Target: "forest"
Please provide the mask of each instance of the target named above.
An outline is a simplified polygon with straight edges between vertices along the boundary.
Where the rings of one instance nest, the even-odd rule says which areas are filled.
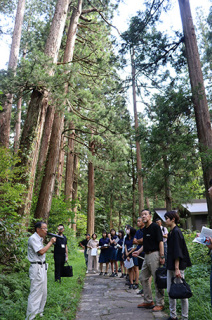
[[[211,119],[212,101],[211,78],[212,36],[212,7],[206,16],[199,7],[197,25],[193,24],[188,0],[178,0],[182,22],[178,30],[161,31],[161,15],[168,15],[174,1],[168,0],[143,1],[143,8],[131,19],[124,32],[119,35],[119,41],[113,34],[119,32],[112,18],[118,9],[120,0],[26,0],[11,1],[3,0],[0,5],[1,20],[11,19],[12,23],[6,31],[0,20],[0,38],[7,32],[12,39],[7,69],[0,69],[0,254],[1,269],[6,273],[23,271],[27,266],[26,258],[27,240],[36,221],[46,221],[50,231],[55,232],[58,224],[63,222],[76,250],[78,237],[83,237],[86,232],[101,234],[102,230],[111,228],[120,229],[127,223],[136,226],[136,220],[142,209],[147,208],[154,212],[154,208],[178,209],[182,203],[206,198],[208,209],[208,226],[212,228],[212,202],[208,194],[209,182],[212,177],[212,140]],[[129,111],[128,102],[132,100],[133,114]],[[143,112],[138,112],[138,100],[143,106]],[[127,67],[131,75],[124,76]],[[186,220],[187,216],[182,214],[181,219]]]

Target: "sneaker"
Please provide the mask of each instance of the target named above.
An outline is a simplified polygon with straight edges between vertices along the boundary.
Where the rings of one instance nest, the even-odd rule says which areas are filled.
[[[123,273],[120,277],[120,278],[124,278],[125,277]]]
[[[113,271],[112,274],[111,273],[110,277],[115,277],[115,273]]]
[[[155,312],[156,312],[164,310],[164,306],[156,306],[151,310]]]
[[[153,301],[150,303],[142,303],[138,305],[137,304],[137,308],[142,308],[151,309],[155,307],[153,306],[155,306]]]
[[[117,277],[118,275],[118,273],[115,273],[114,276]]]
[[[136,294],[143,294],[143,289],[142,289]]]
[[[107,276],[109,274],[106,272],[105,271],[104,276]]]
[[[133,284],[130,284],[129,287],[129,289],[133,289]]]
[[[101,272],[100,271],[99,276],[102,276],[103,274],[103,272]]]
[[[138,284],[134,284],[133,287],[133,289],[138,289],[139,285]]]

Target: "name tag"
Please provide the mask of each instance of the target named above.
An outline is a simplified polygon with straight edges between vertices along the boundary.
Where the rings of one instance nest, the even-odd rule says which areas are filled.
[[[61,248],[65,248],[65,244],[61,244]]]

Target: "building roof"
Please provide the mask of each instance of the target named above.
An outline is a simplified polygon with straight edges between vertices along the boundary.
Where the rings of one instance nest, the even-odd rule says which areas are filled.
[[[188,210],[192,215],[203,214],[208,214],[208,211],[206,199],[200,199],[196,200],[192,200],[191,203],[185,203],[181,205]]]
[[[167,212],[166,208],[158,208],[154,209],[154,210],[163,221],[166,221],[164,217],[165,213]]]

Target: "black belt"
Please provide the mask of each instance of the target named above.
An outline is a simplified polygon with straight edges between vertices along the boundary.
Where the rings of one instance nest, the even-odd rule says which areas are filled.
[[[46,261],[42,262],[29,262],[32,264],[37,264],[41,265],[46,264]]]
[[[153,250],[155,251],[151,251],[145,252],[145,254],[149,254],[155,252],[160,252],[157,250]]]

